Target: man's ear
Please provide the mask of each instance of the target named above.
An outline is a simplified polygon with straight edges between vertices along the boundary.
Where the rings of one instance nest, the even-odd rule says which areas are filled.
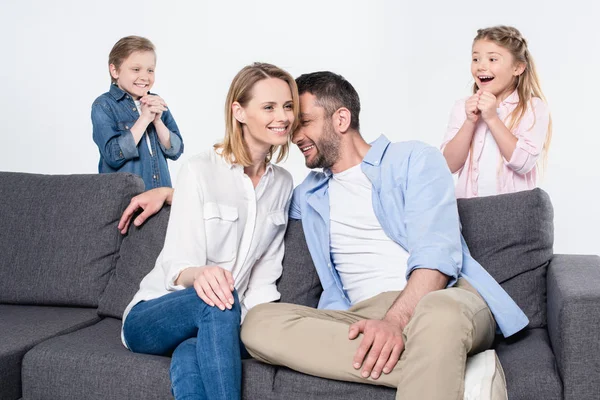
[[[232,112],[234,117],[237,121],[241,123],[245,123],[246,115],[245,117],[245,112],[243,108],[238,102],[234,102],[231,107],[232,107]]]
[[[351,123],[351,111],[344,107],[341,107],[334,113],[333,118],[334,127],[341,133],[345,133],[349,130]]]

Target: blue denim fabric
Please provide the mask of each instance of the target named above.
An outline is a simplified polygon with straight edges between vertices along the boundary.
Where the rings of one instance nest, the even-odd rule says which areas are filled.
[[[100,173],[123,172],[128,172],[141,176],[144,182],[146,190],[164,186],[172,187],[167,159],[177,160],[184,150],[183,141],[176,123],[169,110],[163,112],[161,119],[170,131],[171,148],[167,149],[160,143],[154,125],[150,123],[146,129],[152,148],[151,155],[146,141],[143,137],[136,146],[130,129],[140,117],[134,102],[129,94],[112,84],[109,92],[103,94],[96,99],[92,106],[91,116],[93,128],[93,138],[99,149],[100,157],[98,168]]]
[[[134,306],[126,318],[123,328],[124,340],[133,352],[158,355],[172,355],[170,370],[173,396],[177,399],[200,399],[221,400],[241,399],[242,355],[248,356],[240,340],[240,329],[241,309],[236,290],[234,294],[235,302],[231,310],[222,311],[216,307],[210,307],[199,298],[193,287],[184,290],[173,292],[156,299],[141,302]]]

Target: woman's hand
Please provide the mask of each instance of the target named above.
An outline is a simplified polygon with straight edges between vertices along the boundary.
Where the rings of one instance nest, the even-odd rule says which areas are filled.
[[[205,266],[203,267],[196,267],[193,276],[194,280],[193,285],[199,297],[206,303],[212,307],[217,306],[220,310],[231,309],[234,302],[233,292],[234,290],[234,281],[231,272],[218,266]]]

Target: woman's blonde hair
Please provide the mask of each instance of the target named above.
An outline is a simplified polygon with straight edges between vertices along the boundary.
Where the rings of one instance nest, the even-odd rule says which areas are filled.
[[[293,132],[297,125],[299,117],[299,99],[297,86],[293,77],[287,72],[271,64],[265,63],[254,63],[243,68],[235,77],[230,86],[225,105],[225,114],[226,132],[223,141],[213,146],[229,163],[235,163],[245,166],[251,165],[252,161],[243,137],[242,124],[233,116],[232,103],[237,102],[244,108],[252,98],[252,90],[255,84],[263,79],[274,78],[281,79],[289,85],[292,96],[294,117],[294,122],[289,131]],[[270,162],[274,154],[278,152],[276,162],[283,160],[288,154],[290,141],[288,137],[287,143],[280,146],[271,146],[264,162]]]
[[[522,63],[525,67],[524,71],[519,75],[515,77],[514,87],[517,91],[519,98],[518,106],[510,113],[510,121],[507,127],[511,132],[521,121],[528,107],[531,103],[532,97],[537,97],[546,102],[546,98],[543,94],[533,58],[528,49],[527,43],[517,28],[506,26],[496,26],[488,28],[479,29],[473,43],[479,40],[485,40],[490,41],[508,50],[512,55],[516,63]],[[550,145],[552,134],[552,122],[550,118],[545,142],[543,146],[542,165],[542,169],[546,166],[548,150]],[[476,82],[473,86],[474,95],[478,89]]]

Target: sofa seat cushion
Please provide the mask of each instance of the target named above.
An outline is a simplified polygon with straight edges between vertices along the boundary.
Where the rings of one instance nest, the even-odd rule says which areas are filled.
[[[539,188],[510,194],[458,200],[458,206],[462,227],[462,233],[473,257],[494,277],[521,308],[530,320],[529,328],[537,328],[546,326],[546,275],[547,267],[553,255],[553,209],[548,194]]]
[[[96,324],[81,330],[43,342],[28,352],[23,361],[23,398],[34,400],[38,399],[69,400],[74,398],[90,400],[121,399],[171,399],[169,371],[171,357],[165,357],[133,353],[124,347],[120,338],[121,320],[113,318],[105,318]],[[272,392],[275,367],[251,359],[243,361],[243,398],[247,400],[268,399]]]
[[[106,318],[96,324],[81,330],[43,342],[28,352],[23,361],[23,397],[29,400],[54,399],[52,400],[71,399],[103,400],[108,399],[171,399],[169,374],[170,358],[133,353],[124,347],[120,338],[121,320]]]
[[[21,363],[26,352],[39,343],[55,336],[67,333],[92,324],[99,320],[95,309],[54,307],[7,305],[0,305],[0,399],[12,400],[17,399],[21,396]]]
[[[558,372],[556,363],[546,329],[528,329],[508,339],[503,340],[496,344],[495,348],[504,370],[507,383],[508,398],[512,400],[527,400],[531,399],[558,400],[563,399],[563,391],[562,382]]]
[[[143,180],[131,174],[48,175],[0,172],[0,194],[3,202],[0,208],[0,242],[3,246],[0,262],[0,304],[59,305],[97,307],[100,296],[107,284],[111,272],[115,267],[121,239],[117,224],[123,211],[133,196],[143,190]]]

